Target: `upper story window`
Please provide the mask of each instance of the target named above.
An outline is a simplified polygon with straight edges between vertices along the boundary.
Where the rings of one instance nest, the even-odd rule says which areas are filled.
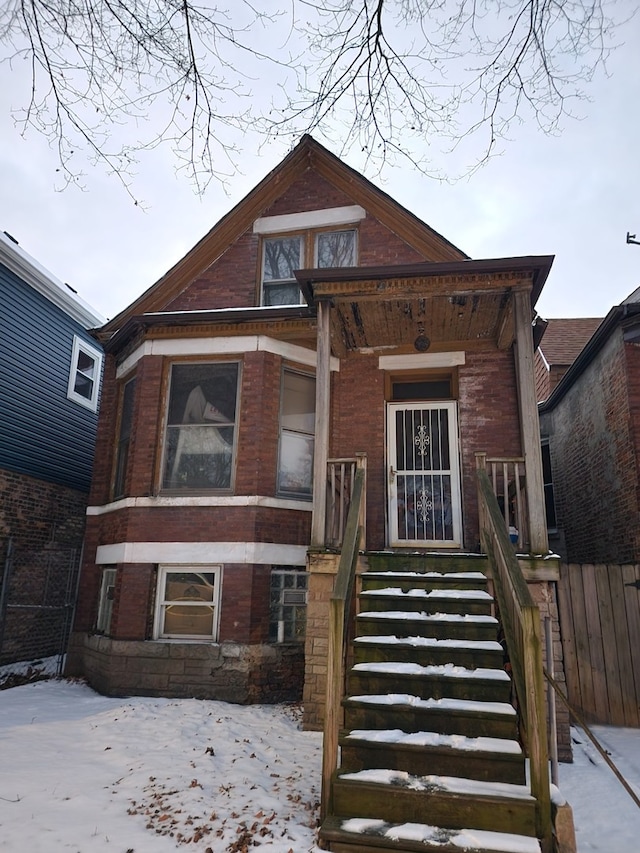
[[[210,363],[173,364],[171,371],[162,485],[164,489],[191,491],[216,490],[230,490],[232,486],[235,448],[237,402],[240,370],[238,362],[214,362]]]
[[[73,340],[71,364],[67,393],[68,398],[95,412],[97,408],[103,356],[101,352],[76,335]]]
[[[310,232],[292,235],[267,237],[263,238],[262,271],[262,304],[267,306],[280,305],[293,305],[302,303],[302,295],[294,275],[295,270],[310,267],[326,268],[348,266],[355,266],[357,261],[356,229],[330,231]]]

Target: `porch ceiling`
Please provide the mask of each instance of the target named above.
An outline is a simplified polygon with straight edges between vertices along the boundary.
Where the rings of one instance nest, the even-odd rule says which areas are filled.
[[[501,348],[510,347],[515,335],[511,294],[516,290],[529,290],[534,305],[551,266],[552,258],[544,256],[506,259],[422,264],[396,267],[307,270],[296,274],[309,304],[327,300],[331,305],[331,343],[334,354],[339,356],[350,350],[396,348],[407,351],[419,350],[420,338],[426,336],[434,349],[442,349],[452,344],[493,343]]]
[[[331,316],[331,333],[332,347],[336,355],[342,355],[348,350],[398,348],[402,350],[418,349],[416,342],[423,336],[428,337],[431,345],[436,346],[456,342],[492,341],[508,347],[513,340],[514,330],[509,291],[504,290],[498,293],[478,295],[459,294],[450,296],[424,297],[408,299],[380,300],[355,299],[335,300]]]

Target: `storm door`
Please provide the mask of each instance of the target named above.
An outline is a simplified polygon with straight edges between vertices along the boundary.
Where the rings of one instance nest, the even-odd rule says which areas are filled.
[[[389,543],[391,547],[408,546],[461,547],[461,508],[457,429],[457,406],[455,402],[420,403],[388,403],[388,457]]]

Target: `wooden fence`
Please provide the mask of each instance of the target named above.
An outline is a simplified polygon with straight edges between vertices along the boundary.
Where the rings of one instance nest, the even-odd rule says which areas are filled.
[[[632,727],[640,727],[640,565],[606,565],[571,564],[562,566],[558,594],[568,700],[591,722]]]

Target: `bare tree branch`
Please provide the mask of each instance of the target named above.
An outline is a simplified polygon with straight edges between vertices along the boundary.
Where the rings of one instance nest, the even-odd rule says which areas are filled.
[[[7,0],[0,8],[0,68],[4,73],[30,66],[31,81],[29,103],[20,105],[19,121],[45,134],[57,147],[62,173],[69,183],[82,180],[76,152],[88,153],[118,177],[132,195],[130,179],[139,153],[168,142],[200,192],[214,179],[222,181],[235,170],[249,136],[296,138],[305,131],[339,142],[340,154],[356,146],[377,167],[397,157],[406,157],[425,173],[443,176],[432,146],[443,139],[449,147],[478,136],[474,167],[492,154],[497,141],[506,137],[513,122],[533,119],[546,133],[555,131],[615,45],[616,29],[634,6],[626,0],[620,13],[612,0],[289,0],[289,6],[266,0],[257,7],[248,0],[236,0],[228,12],[211,0]]]

